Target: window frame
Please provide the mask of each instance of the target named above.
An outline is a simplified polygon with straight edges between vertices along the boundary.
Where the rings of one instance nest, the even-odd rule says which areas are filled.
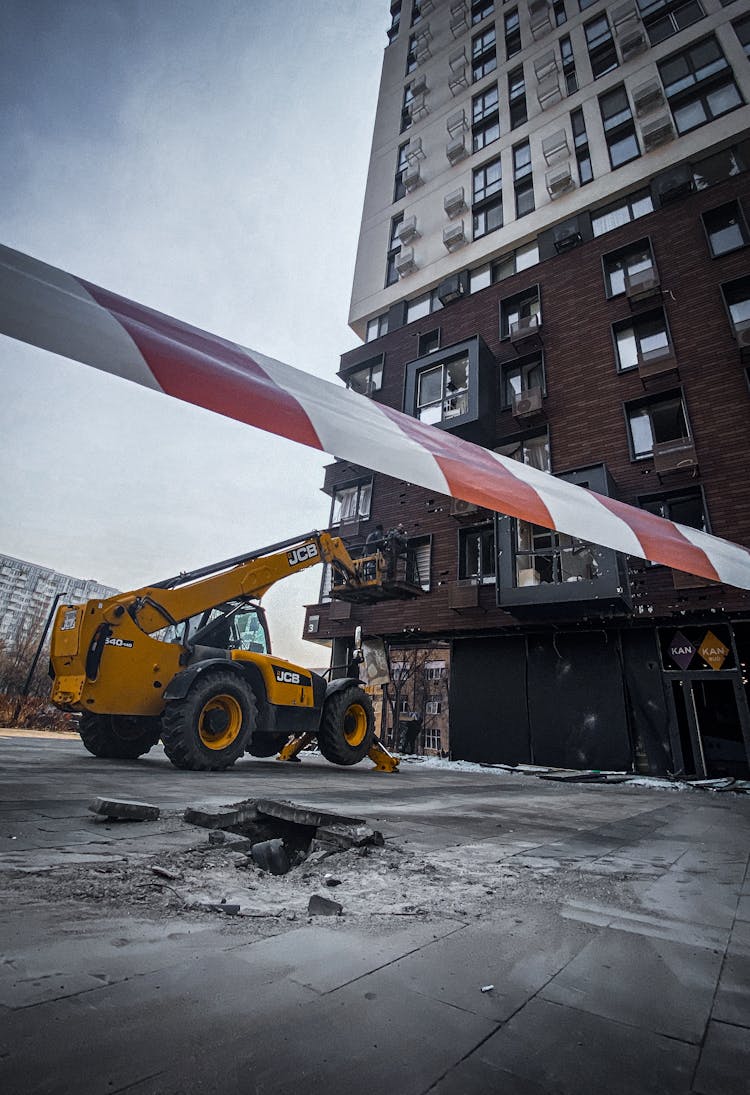
[[[502,298],[499,302],[499,335],[501,341],[509,340],[511,336],[510,327],[511,322],[507,310],[509,306],[513,306],[517,304],[521,307],[528,301],[536,301],[537,305],[536,311],[530,310],[528,315],[538,315],[540,325],[542,321],[541,288],[540,283],[536,283],[509,296]],[[528,318],[523,312],[519,311],[519,318]],[[506,325],[505,320],[506,315],[508,315],[507,326],[507,333],[504,333]]]
[[[495,23],[476,35],[472,39],[471,54],[472,82],[476,83],[497,69],[497,40]]]
[[[332,488],[329,524],[328,528],[338,528],[342,525],[353,524],[357,522],[369,520],[372,509],[372,497],[374,486],[374,475],[338,483]],[[339,515],[338,519],[334,518],[337,499],[340,495],[355,491],[354,516],[343,518]],[[368,488],[367,509],[366,513],[361,511],[363,488]]]
[[[705,210],[701,215],[702,222],[710,257],[714,259],[721,258],[725,255],[734,253],[747,247],[750,243],[750,233],[740,199],[731,199],[710,210]],[[740,243],[720,251],[714,251],[712,243],[712,233],[706,222],[706,218],[734,206],[737,214],[736,220],[741,238]]]
[[[710,34],[656,62],[676,132],[680,136],[684,136],[703,126],[723,117],[746,104],[743,95],[735,80],[734,72],[715,34]],[[715,113],[710,109],[710,97],[730,86],[736,91],[737,102]],[[713,62],[701,67],[712,69],[704,76],[699,78],[700,68],[696,67],[695,56],[701,48],[710,45],[714,46],[718,55]],[[681,128],[677,112],[699,103],[703,109],[704,119]],[[664,74],[667,66],[675,64],[679,59],[683,60],[688,71],[680,80],[669,83]],[[684,86],[677,87],[678,82]]]
[[[735,338],[741,330],[746,330],[750,323],[750,275],[746,275],[721,283],[720,288],[725,309],[732,332]],[[731,311],[734,302],[730,303],[727,294],[727,290],[734,286],[742,287],[744,282],[745,287],[744,292],[747,294],[741,298],[741,302],[747,304],[748,318],[745,319],[741,318],[736,321],[733,317]]]
[[[524,67],[522,63],[509,72],[507,77],[510,130],[516,129],[528,122],[528,109]]]
[[[609,89],[609,90],[598,97],[599,109],[604,133],[605,143],[607,147],[611,170],[615,171],[639,158],[642,154],[641,146],[638,137],[632,108],[625,84],[623,83]],[[634,142],[636,151],[615,163],[614,151],[615,147],[630,139]],[[621,96],[624,100],[625,105],[608,117],[605,116],[605,101],[613,102],[616,96]]]
[[[369,374],[366,384],[367,391],[359,392],[369,398],[376,392],[382,390],[385,361],[385,354],[381,353],[356,364],[348,366],[345,371],[340,374],[348,390],[358,391],[353,388],[350,382],[353,377],[360,373],[368,372]],[[379,383],[373,383],[373,371],[378,373]]]
[[[513,404],[513,393],[508,384],[508,379],[511,373],[519,372],[521,380],[520,394],[526,393],[538,386],[544,399],[547,395],[546,382],[546,373],[543,350],[537,350],[531,353],[521,355],[516,359],[509,359],[501,362],[499,371],[500,391],[500,406],[502,410],[512,410]],[[528,384],[529,374],[538,369],[541,381],[537,384]]]
[[[518,6],[511,10],[511,11],[504,13],[503,24],[506,57],[506,61],[510,61],[515,56],[523,50],[519,12]]]
[[[694,442],[694,436],[688,413],[687,404],[683,387],[680,386],[623,402],[623,406],[630,459],[631,464],[641,463],[645,460],[653,460],[655,444],[666,443],[657,441],[654,437],[653,420],[649,414],[652,443],[650,450],[637,453],[633,436],[629,412],[638,410],[642,407],[650,408],[662,404],[666,404],[679,398],[681,402],[682,415],[687,433],[679,437],[665,439],[669,441],[675,441],[682,440]]]
[[[667,314],[663,305],[659,307],[642,312],[638,312],[612,323],[611,328],[611,334],[617,373],[622,374],[638,371],[639,363],[638,356],[634,365],[623,365],[621,357],[617,335],[619,330],[626,330],[629,326],[633,328],[633,337],[636,344],[636,352],[642,355],[645,351],[640,348],[643,335],[639,335],[637,328],[652,320],[660,314],[663,321],[663,327],[667,342],[664,355],[674,354],[674,346]]]
[[[592,19],[583,24],[583,28],[592,75],[594,82],[619,68],[619,59],[608,15],[606,9]],[[590,33],[597,24],[606,24],[606,31],[602,30],[595,38],[590,37]],[[606,66],[598,71],[599,61],[606,59]]]
[[[649,39],[650,46],[654,48],[670,37],[693,25],[705,17],[706,13],[699,0],[637,0],[637,5],[641,19]],[[680,11],[696,3],[701,13],[695,18],[680,25],[679,16]],[[666,33],[661,33],[656,29],[666,22],[669,28]]]
[[[497,577],[497,546],[494,522],[488,520],[483,523],[457,529],[457,542],[458,546],[456,575],[459,582],[472,582],[478,585],[495,585]],[[477,549],[478,568],[476,573],[468,574],[467,557],[468,540],[475,536],[477,540]],[[484,572],[484,543],[485,537],[489,542],[489,547],[493,564],[492,571]]]
[[[395,266],[395,260],[401,249],[401,243],[398,237],[398,229],[403,222],[405,214],[402,211],[391,218],[391,228],[386,258],[386,272],[385,289],[394,284],[398,284],[399,280],[399,276],[398,271]]]
[[[527,137],[525,141],[520,142],[512,147],[514,201],[517,220],[535,211],[535,196],[533,174],[533,165],[530,146],[530,141]],[[525,150],[528,154],[528,161],[518,166],[518,155],[521,150]],[[521,203],[523,198],[531,195],[531,207],[521,210]]]
[[[649,510],[644,503],[657,503],[661,501],[667,504],[667,512],[655,514],[673,522],[677,520],[669,512],[669,503],[677,502],[691,495],[697,497],[700,501],[703,514],[704,529],[700,529],[696,526],[686,526],[712,534],[712,529],[703,484],[694,484],[694,485],[654,492],[649,492],[637,495],[636,500],[637,506],[647,512],[653,513],[653,510]],[[652,566],[662,565],[653,563]]]
[[[627,291],[626,280],[627,273],[630,272],[627,265],[623,264],[623,288],[615,291],[612,285],[612,271],[609,265],[636,253],[648,251],[650,258],[650,267],[658,276],[658,268],[650,235],[649,235],[602,254],[601,263],[606,298],[610,300],[625,296]]]
[[[501,134],[499,118],[499,90],[497,82],[484,89],[472,98],[472,153],[478,152],[500,138]],[[494,93],[494,103],[485,104],[484,100]],[[494,136],[486,136],[494,130],[498,130]]]

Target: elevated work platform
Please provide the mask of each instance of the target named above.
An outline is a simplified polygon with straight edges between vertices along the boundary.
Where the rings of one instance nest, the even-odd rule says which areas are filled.
[[[390,559],[380,552],[355,560],[355,578],[337,572],[334,564],[330,594],[331,599],[358,604],[373,604],[385,601],[416,599],[424,594],[413,554],[409,551],[395,559]]]

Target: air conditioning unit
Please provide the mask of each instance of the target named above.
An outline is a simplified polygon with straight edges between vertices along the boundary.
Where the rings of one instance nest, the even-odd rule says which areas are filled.
[[[429,113],[428,107],[426,101],[426,95],[422,93],[413,96],[407,105],[407,109],[412,120],[417,120]]]
[[[407,243],[419,237],[419,233],[417,227],[416,216],[412,215],[404,219],[399,226],[397,230],[398,237],[402,244]]]
[[[463,609],[476,608],[479,606],[479,594],[480,586],[476,581],[472,581],[457,582],[449,586],[449,608],[453,610],[460,611]]]
[[[450,252],[466,243],[466,237],[463,219],[462,221],[447,226],[443,231],[443,243]]]
[[[674,139],[675,135],[671,119],[668,114],[662,114],[641,125],[641,133],[645,150],[649,151]]]
[[[553,229],[553,240],[556,253],[560,254],[571,250],[583,242],[583,238],[576,219],[562,223]]]
[[[631,305],[639,305],[651,301],[655,298],[661,296],[660,280],[658,272],[654,266],[647,269],[631,273],[626,271],[624,277],[626,296]]]
[[[530,28],[535,41],[544,36],[552,30],[552,21],[547,7],[538,14],[531,16],[530,21]]]
[[[634,4],[628,0],[628,2],[622,4],[612,10],[610,14],[611,22],[616,33],[617,33],[640,19]]]
[[[468,123],[465,110],[456,111],[448,117],[446,123],[446,128],[450,136],[454,137],[458,134],[468,131]]]
[[[552,74],[557,73],[558,69],[557,59],[554,48],[541,55],[534,63],[534,70],[537,81],[540,82]]]
[[[477,514],[479,507],[475,504],[466,501],[462,499],[452,498],[450,504],[450,514],[455,518],[470,516]]]
[[[640,117],[660,107],[664,102],[664,94],[660,81],[655,78],[644,83],[633,89],[632,97],[636,115]]]
[[[468,75],[468,69],[466,64],[455,69],[451,68],[451,75],[449,79],[449,89],[452,96],[457,95],[463,87],[468,88],[469,84]]]
[[[468,154],[463,135],[459,135],[451,140],[446,144],[446,156],[450,163],[453,165],[464,159]]]
[[[412,95],[417,95],[429,91],[426,81],[426,75],[420,75],[412,82],[411,89]]]
[[[542,150],[545,160],[548,165],[555,159],[561,156],[567,157],[569,153],[569,149],[566,132],[563,128],[548,136],[542,140]]]
[[[658,347],[645,352],[637,351],[638,374],[643,381],[677,371],[677,363],[671,344],[663,347]]]
[[[414,254],[414,249],[411,247],[403,249],[395,256],[395,263],[396,269],[400,277],[405,276],[417,269]]]
[[[624,62],[644,51],[648,46],[648,42],[643,27],[639,25],[632,29],[624,30],[618,37],[622,59]]]
[[[539,104],[542,110],[546,109],[550,106],[560,101],[562,97],[562,93],[560,87],[558,74],[555,72],[549,76],[538,84],[536,93]]]
[[[698,461],[695,446],[692,440],[687,438],[680,438],[655,444],[653,445],[654,470],[660,475],[678,472],[694,472],[698,467]]]
[[[468,276],[463,273],[456,273],[444,279],[437,288],[437,296],[442,305],[446,306],[463,297],[466,293],[468,289]]]
[[[469,29],[469,25],[467,17],[466,9],[462,7],[457,13],[451,16],[449,26],[452,34],[454,38],[458,38],[462,34]]]
[[[405,151],[405,156],[408,163],[413,164],[426,157],[422,147],[422,137],[414,137],[409,142]]]
[[[423,183],[422,182],[420,166],[418,162],[411,163],[402,173],[402,182],[407,192],[411,192]]]
[[[518,419],[527,419],[534,418],[540,415],[542,411],[542,391],[540,387],[535,387],[519,394],[514,394],[512,406],[512,416]]]
[[[546,185],[548,192],[553,200],[560,196],[572,188],[575,184],[571,172],[569,163],[566,163],[547,172],[545,176]]]
[[[444,211],[451,219],[466,209],[466,205],[464,188],[460,187],[446,195],[444,199]]]

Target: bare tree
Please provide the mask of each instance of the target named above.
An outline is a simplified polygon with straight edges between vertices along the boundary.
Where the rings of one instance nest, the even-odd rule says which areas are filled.
[[[436,659],[436,647],[404,647],[390,646],[389,651],[391,670],[391,680],[385,693],[391,716],[391,724],[388,730],[388,741],[391,746],[398,748],[415,744],[417,739],[439,726],[439,715],[437,709],[428,710],[428,704],[439,694],[439,703],[445,703],[447,696],[446,681],[442,679],[439,686],[428,679],[428,664]],[[412,730],[413,734],[407,734],[407,728]]]

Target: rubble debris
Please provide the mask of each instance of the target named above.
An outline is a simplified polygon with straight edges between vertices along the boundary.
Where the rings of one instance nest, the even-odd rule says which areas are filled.
[[[275,875],[283,875],[288,873],[292,865],[282,838],[275,838],[254,844],[251,849],[252,858],[261,869]]]
[[[345,821],[341,823],[331,823],[318,825],[316,838],[325,843],[336,845],[343,850],[366,845],[383,846],[385,842],[382,833],[369,827],[363,822],[353,822]]]
[[[332,900],[320,895],[314,894],[310,898],[308,904],[308,915],[341,915],[343,912],[343,906],[338,902]]]
[[[481,986],[480,992],[484,994],[494,991],[494,984],[488,984],[488,985]]]
[[[336,887],[342,884],[341,880],[336,878],[329,874],[326,874],[324,878],[324,883],[327,887],[332,888]]]
[[[220,829],[211,829],[208,835],[208,843],[211,845],[223,845],[238,850],[242,848],[250,849],[251,845],[251,841],[248,837],[228,831]]]
[[[152,866],[151,869],[152,873],[162,878],[174,881],[180,879],[181,875],[179,871],[172,870],[159,866]]]
[[[158,819],[160,815],[160,810],[158,806],[141,802],[113,799],[97,796],[89,803],[88,810],[99,816],[119,820],[137,821]]]
[[[328,825],[365,826],[366,822],[362,819],[349,817],[302,806],[293,803],[285,800],[256,800],[257,813],[298,824],[315,828]]]
[[[228,904],[223,900],[219,902],[198,902],[192,907],[196,908],[220,912],[226,915],[236,916],[240,914],[241,908],[240,904]]]
[[[607,776],[598,771],[564,771],[540,773],[538,777],[540,780],[551,781],[566,783],[576,783],[580,782],[593,783],[602,783],[607,782]]]

